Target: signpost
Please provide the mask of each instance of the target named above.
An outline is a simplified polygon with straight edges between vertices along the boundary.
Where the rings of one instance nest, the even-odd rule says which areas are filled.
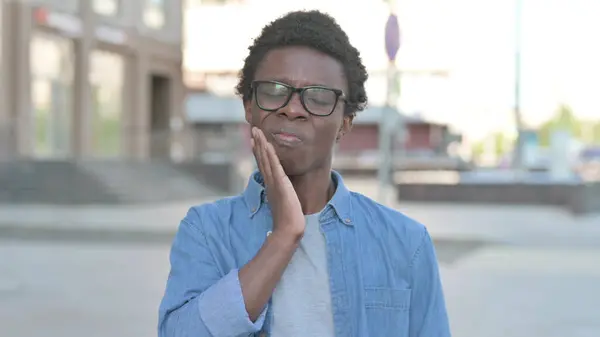
[[[523,168],[523,149],[524,145],[523,130],[523,123],[521,109],[521,34],[522,0],[516,0],[515,7],[515,53],[514,58],[515,66],[514,73],[515,71],[514,86],[514,117],[517,134],[517,138],[513,154],[513,168],[520,175]]]
[[[398,18],[393,9],[393,0],[390,4],[390,13],[385,28],[385,47],[387,56],[389,61],[388,68],[387,98],[385,106],[380,117],[379,132],[379,156],[380,160],[378,169],[379,191],[379,203],[386,204],[391,193],[390,189],[393,183],[393,169],[394,165],[393,158],[393,135],[398,117],[396,109],[397,92],[398,84],[397,71],[395,63],[397,54],[400,47],[400,31]]]
[[[393,63],[396,59],[397,54],[399,50],[400,44],[400,32],[398,19],[397,14],[391,13],[388,18],[385,29],[385,43],[386,53],[390,62]]]

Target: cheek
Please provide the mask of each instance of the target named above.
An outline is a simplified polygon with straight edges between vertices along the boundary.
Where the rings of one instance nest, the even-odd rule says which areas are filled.
[[[259,108],[254,104],[253,104],[251,112],[251,117],[252,125],[255,126],[260,127],[263,121],[266,116],[266,112]]]
[[[334,124],[335,125],[328,125],[317,129],[316,136],[317,144],[315,144],[326,151],[330,145],[332,148],[336,141],[339,129],[339,126]]]

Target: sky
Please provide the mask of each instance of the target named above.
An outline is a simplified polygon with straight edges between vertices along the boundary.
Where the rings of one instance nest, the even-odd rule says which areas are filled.
[[[535,127],[550,118],[560,103],[570,104],[579,117],[600,120],[600,101],[594,91],[600,88],[600,21],[594,20],[594,14],[600,14],[600,2],[593,0],[521,0],[521,49],[522,53],[521,72],[521,105],[525,124]],[[498,0],[453,0],[451,9],[441,15],[449,27],[448,31],[457,38],[446,36],[446,41],[452,41],[449,50],[453,73],[448,84],[449,90],[453,93],[450,105],[455,109],[451,116],[444,116],[478,139],[494,129],[507,132],[514,126],[511,110],[514,104],[515,5],[518,1]],[[442,1],[436,0],[425,0],[433,3]]]
[[[493,132],[513,133],[514,129],[515,35],[516,0],[396,0],[400,22],[402,41],[396,64],[403,72],[400,108],[408,114],[418,114],[433,121],[448,123],[472,140],[478,140]],[[535,127],[550,118],[560,103],[569,104],[581,118],[600,120],[600,21],[596,19],[600,13],[600,0],[521,0],[521,110],[526,124]],[[246,0],[244,5],[211,7],[187,13],[186,68],[195,71],[225,70],[234,71],[240,68],[248,46],[264,24],[289,10],[313,8],[323,10],[334,16],[361,53],[364,62],[372,74],[368,88],[371,104],[380,104],[385,96],[385,79],[382,75],[387,65],[383,33],[389,7],[381,0],[306,0],[302,1]],[[423,75],[422,70],[444,70],[449,74],[446,78]]]

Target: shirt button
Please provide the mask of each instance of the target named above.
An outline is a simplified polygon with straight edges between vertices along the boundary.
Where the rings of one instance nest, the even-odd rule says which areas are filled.
[[[252,208],[251,212],[254,212],[252,213],[256,212],[256,208]]]
[[[272,231],[267,231],[267,235],[266,233],[267,237],[271,235],[272,233]]]
[[[349,219],[345,219],[345,221],[344,219],[345,223],[351,223],[351,220]]]

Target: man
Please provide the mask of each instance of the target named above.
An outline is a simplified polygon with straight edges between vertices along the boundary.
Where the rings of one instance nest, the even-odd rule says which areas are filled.
[[[358,51],[350,44],[347,36],[331,17],[316,11],[291,13],[267,25],[251,47],[242,70],[237,90],[244,104],[246,120],[252,127],[252,148],[260,170],[251,176],[246,190],[240,195],[191,208],[181,223],[171,250],[171,268],[164,297],[159,310],[159,337],[305,336],[440,337],[450,336],[449,327],[433,244],[425,227],[396,211],[378,204],[366,197],[348,190],[339,174],[331,170],[333,147],[351,128],[355,113],[363,109],[367,101],[364,84],[368,77]]]

